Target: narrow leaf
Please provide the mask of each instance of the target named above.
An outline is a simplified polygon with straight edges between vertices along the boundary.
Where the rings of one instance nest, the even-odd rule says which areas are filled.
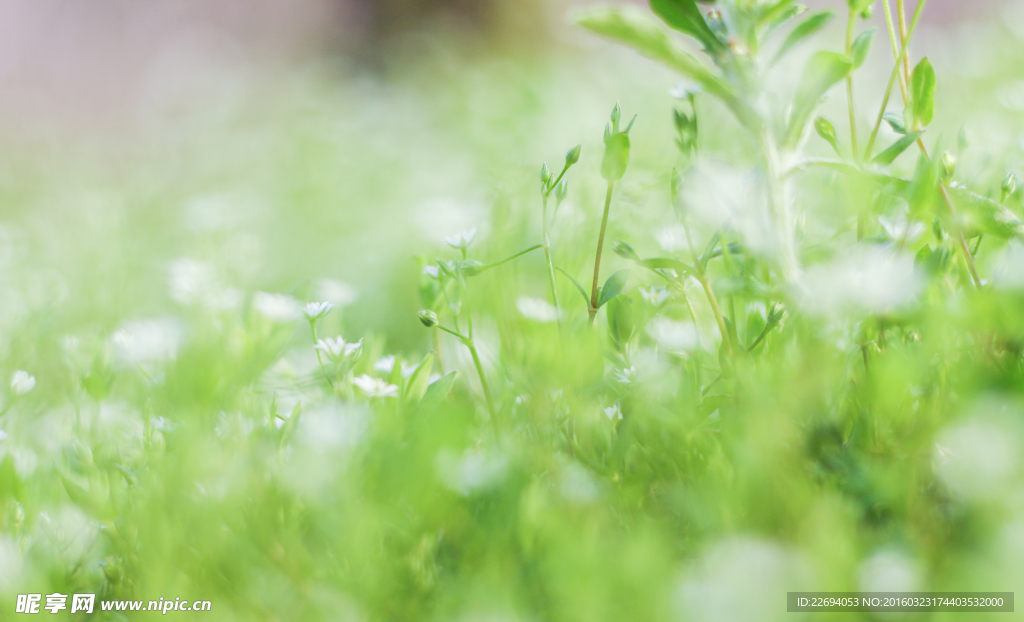
[[[800,42],[814,34],[823,28],[835,15],[830,11],[825,11],[811,15],[792,30],[786,38],[773,59],[773,63],[777,61]]]
[[[713,53],[723,52],[726,46],[715,34],[708,25],[702,13],[695,0],[650,0],[650,6],[653,12],[665,22],[669,27],[692,37],[701,43],[708,52]]]
[[[433,370],[434,356],[432,353],[426,356],[410,377],[405,392],[404,399],[406,403],[415,403],[422,399],[428,388],[430,376]]]
[[[883,116],[883,118],[893,131],[899,134],[907,134],[903,115],[895,112],[886,112]]]
[[[852,44],[851,48],[850,57],[853,64],[854,68],[859,68],[866,60],[870,51],[871,43],[876,30],[875,28],[871,28],[858,36]]]
[[[429,385],[423,397],[418,404],[418,409],[423,410],[427,410],[438,407],[444,399],[448,396],[457,378],[457,372],[454,371],[447,374],[436,381]]]
[[[688,265],[683,262],[676,259],[666,258],[652,258],[637,262],[637,265],[650,270],[673,270],[680,274],[693,274],[694,270],[693,267]]]
[[[577,288],[583,297],[588,309],[590,308],[590,298],[583,286],[573,277],[564,270],[560,268],[556,267],[555,269],[562,273],[565,276],[570,279]]]
[[[664,64],[699,84],[708,93],[722,100],[746,126],[757,126],[758,115],[739,99],[731,86],[713,73],[679,45],[655,22],[646,14],[634,7],[622,6],[588,10],[576,14],[575,19],[578,24],[597,34],[630,47],[641,54]]]
[[[914,144],[919,137],[924,133],[922,132],[914,132],[914,133],[903,136],[892,145],[874,158],[872,163],[883,165],[889,165],[901,154],[909,147]]]

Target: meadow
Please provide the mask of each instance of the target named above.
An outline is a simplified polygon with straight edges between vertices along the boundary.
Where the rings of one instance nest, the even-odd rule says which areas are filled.
[[[166,616],[218,620],[688,621],[875,620],[875,614],[786,613],[786,591],[1013,591],[1024,578],[1024,244],[1024,193],[1015,176],[1024,163],[1021,11],[1009,5],[998,22],[923,27],[928,2],[849,0],[809,11],[790,0],[652,0],[650,4],[573,10],[556,46],[514,56],[440,39],[416,41],[374,74],[340,60],[217,70],[194,79],[154,84],[130,128],[94,133],[8,127],[0,138],[0,394],[0,620],[14,619],[17,594],[91,593],[104,600],[209,600],[212,611]],[[61,613],[69,619],[146,620],[162,613]],[[972,619],[963,613],[893,614],[889,619]]]

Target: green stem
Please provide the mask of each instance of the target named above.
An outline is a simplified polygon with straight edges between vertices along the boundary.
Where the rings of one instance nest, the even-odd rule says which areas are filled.
[[[605,200],[603,214],[595,260],[595,264],[591,296],[591,302],[589,312],[589,322],[592,327],[594,323],[598,308],[598,288],[601,258],[602,259],[603,245],[606,232],[614,186],[614,182],[609,180]]]
[[[544,244],[538,244],[511,256],[498,262],[481,266],[479,270],[481,272],[502,265],[528,253],[538,249],[544,248]]]
[[[884,0],[883,3],[886,24],[893,56],[895,62],[899,63],[899,54],[901,47],[894,26],[889,0]],[[904,103],[907,103],[907,87],[903,72],[899,72],[899,82]]]
[[[927,0],[919,0],[908,31],[902,41],[900,53],[893,68],[873,130],[864,155],[864,161],[870,160],[876,138],[879,130],[896,80],[904,62],[908,62],[908,45],[914,34]],[[902,6],[902,0],[897,0],[898,6]]]
[[[851,141],[851,150],[856,161],[859,151],[857,137],[856,121],[852,74],[852,72],[846,76],[847,93]],[[856,17],[855,13],[851,11],[848,17],[848,23],[846,33],[845,50],[848,57],[851,52],[855,23]]]
[[[559,323],[561,323],[560,313],[560,309],[553,263],[551,255],[548,218],[548,203],[549,197],[545,194],[543,197],[543,246],[548,269],[552,299],[557,312],[559,316]]]
[[[694,261],[694,266],[698,281],[701,285],[712,309],[728,354],[733,355],[732,340],[718,300],[708,279],[705,270],[698,257],[694,246],[690,237],[689,230],[685,228],[685,235],[688,246]],[[685,290],[682,285],[677,282],[680,291],[682,292],[685,300]],[[692,316],[696,322],[696,318],[690,308],[691,318]]]
[[[323,363],[320,350],[315,347],[318,343],[318,339],[316,329],[316,320],[310,320],[310,324],[313,340],[314,348],[321,370],[331,387],[334,388],[334,383],[330,376],[329,376]]]
[[[491,417],[495,427],[497,427],[496,412],[493,400],[477,350],[472,339],[467,338],[462,341],[470,351],[476,370],[478,374]]]

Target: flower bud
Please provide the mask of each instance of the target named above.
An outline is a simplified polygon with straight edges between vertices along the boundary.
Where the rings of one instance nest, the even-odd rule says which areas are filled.
[[[621,119],[621,108],[619,103],[616,103],[611,113],[610,118],[612,125],[612,133],[617,133],[618,129],[618,125]]]
[[[1005,178],[1002,183],[1001,190],[1001,202],[1005,202],[1016,191],[1017,181],[1015,174],[1011,171]]]
[[[544,163],[541,168],[540,179],[543,187],[546,189],[550,182],[551,182],[552,176],[548,167],[546,163]]]
[[[563,202],[567,196],[568,190],[568,180],[564,180],[560,182],[555,191],[556,202],[559,204]]]
[[[566,153],[565,162],[565,167],[569,168],[580,160],[582,146],[578,145]]]
[[[633,247],[627,243],[621,240],[614,243],[612,247],[613,252],[623,258],[635,261],[640,261],[640,258]]]
[[[418,318],[425,327],[430,328],[438,327],[439,322],[437,314],[431,310],[423,309],[418,312]]]
[[[946,183],[953,177],[957,164],[957,160],[955,156],[949,152],[943,152],[941,157],[942,175],[943,182]]]

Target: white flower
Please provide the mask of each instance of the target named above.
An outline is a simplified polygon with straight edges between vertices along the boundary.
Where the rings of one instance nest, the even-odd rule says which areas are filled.
[[[365,393],[369,397],[374,398],[393,397],[397,397],[398,393],[398,387],[390,384],[383,380],[364,374],[360,376],[352,379],[352,383]]]
[[[359,296],[356,290],[349,284],[329,279],[320,279],[316,285],[316,291],[319,298],[330,302],[336,305],[340,308],[344,308],[350,306],[358,300]]]
[[[666,351],[676,353],[687,352],[697,349],[700,345],[700,337],[696,326],[691,322],[680,322],[665,318],[656,318],[649,323],[647,329],[648,334],[657,342],[660,347]]]
[[[665,252],[672,253],[678,252],[687,249],[688,245],[685,228],[681,225],[671,225],[662,228],[654,234],[655,239],[659,245]]]
[[[616,371],[613,376],[614,379],[621,384],[633,384],[638,378],[639,374],[637,368],[634,366]]]
[[[36,386],[36,379],[25,371],[21,370],[17,370],[12,376],[10,383],[10,387],[14,391],[16,395],[23,395],[31,391]]]
[[[0,430],[0,442],[1,442],[7,439],[8,437],[7,433],[3,430]]]
[[[880,248],[861,248],[825,264],[813,266],[806,271],[796,293],[802,307],[812,314],[822,316],[834,316],[849,312],[884,314],[894,311],[909,304],[920,290],[923,284],[921,276],[915,269],[914,257],[907,253]]]
[[[652,305],[655,306],[659,305],[667,300],[670,296],[670,292],[665,287],[652,286],[648,288],[640,287],[638,289],[643,300]]]
[[[327,356],[333,360],[337,360],[346,359],[353,356],[358,356],[361,351],[362,341],[347,343],[343,337],[338,336],[334,338],[319,339],[314,349],[324,352]]]
[[[430,265],[423,268],[423,273],[435,279],[437,279],[439,275],[439,269],[437,265]]]
[[[310,302],[305,305],[304,311],[305,317],[311,321],[320,319],[325,316],[334,308],[335,304],[326,300],[325,302]]]
[[[559,313],[557,309],[549,303],[540,299],[528,297],[520,297],[517,301],[516,305],[520,313],[526,318],[542,323],[549,323],[557,321],[559,317]]]
[[[150,418],[150,426],[155,429],[162,432],[166,431],[170,431],[177,427],[176,425],[164,417],[160,416]]]
[[[923,223],[916,221],[909,221],[905,215],[901,215],[891,219],[881,215],[878,219],[878,221],[889,238],[894,242],[901,243],[912,244],[925,232],[926,228]]]
[[[606,407],[602,409],[609,420],[623,419],[623,415],[619,403],[617,402],[610,407]]]
[[[182,328],[178,321],[172,318],[155,318],[128,322],[113,334],[113,342],[118,354],[121,358],[138,364],[170,360],[176,358],[183,336]]]
[[[471,245],[475,238],[478,229],[474,227],[457,235],[445,237],[444,241],[450,246],[457,249],[464,249]]]
[[[294,321],[300,318],[302,314],[301,302],[292,297],[284,294],[264,292],[260,291],[253,296],[252,305],[256,311],[271,321],[283,323]]]

